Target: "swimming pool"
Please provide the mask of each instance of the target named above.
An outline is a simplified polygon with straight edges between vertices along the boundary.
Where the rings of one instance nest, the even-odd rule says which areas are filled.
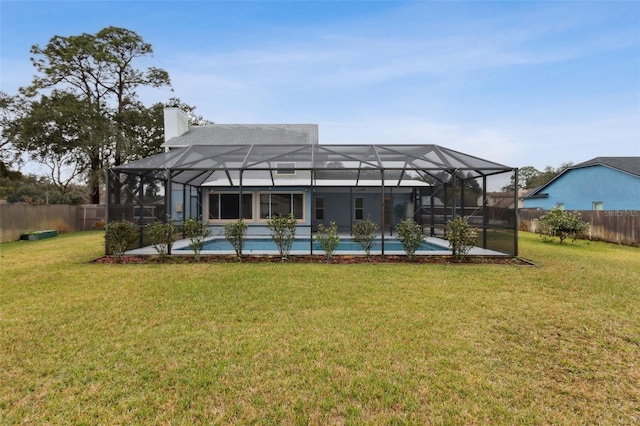
[[[278,246],[269,238],[254,238],[248,237],[245,241],[243,253],[248,254],[254,252],[258,253],[269,252],[278,252]],[[226,238],[215,238],[204,242],[203,251],[226,252],[233,252],[234,250],[232,246]],[[296,238],[292,247],[292,252],[296,251],[309,252],[311,244],[313,245],[313,252],[323,252],[320,244],[314,240],[312,244],[309,238]],[[336,252],[363,252],[363,248],[349,237],[345,237],[340,239]],[[400,242],[394,238],[385,238],[384,243],[385,253],[395,251],[404,252],[404,248]],[[424,241],[420,246],[417,251],[445,251],[449,248]],[[373,253],[381,253],[382,239],[375,239],[371,251]],[[184,250],[193,251],[188,244],[186,247],[176,248],[176,250]]]

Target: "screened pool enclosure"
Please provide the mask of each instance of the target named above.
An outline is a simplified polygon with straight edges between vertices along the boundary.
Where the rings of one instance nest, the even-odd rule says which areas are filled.
[[[297,221],[297,235],[310,240],[320,224],[335,222],[341,235],[349,235],[354,222],[369,219],[379,225],[380,254],[385,254],[385,242],[394,238],[395,227],[402,219],[411,218],[421,225],[427,236],[443,238],[447,220],[463,215],[478,232],[477,247],[507,255],[517,255],[517,191],[513,189],[513,202],[506,206],[490,202],[491,195],[510,183],[517,182],[517,169],[499,164],[435,145],[191,145],[109,169],[107,183],[107,222],[127,219],[140,227],[139,247],[150,245],[144,225],[156,221],[173,220],[178,227],[189,218],[201,218],[213,230],[211,238],[224,238],[222,230],[225,224],[243,218],[249,227],[248,234],[256,238],[269,237],[266,221],[275,214],[293,214]],[[313,245],[309,244],[308,254],[314,251]]]

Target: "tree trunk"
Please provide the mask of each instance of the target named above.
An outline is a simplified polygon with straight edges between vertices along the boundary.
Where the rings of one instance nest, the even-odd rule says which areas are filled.
[[[93,176],[90,178],[91,188],[91,204],[100,204],[100,180],[99,175],[101,171],[101,164],[99,156],[93,155],[92,154],[90,163],[91,165],[91,172]]]

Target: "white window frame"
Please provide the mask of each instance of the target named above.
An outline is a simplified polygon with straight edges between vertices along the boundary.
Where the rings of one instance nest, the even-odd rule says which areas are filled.
[[[221,195],[235,195],[240,196],[240,192],[223,192],[212,191],[207,193],[206,204],[206,208],[207,216],[208,221],[223,222],[231,222],[236,221],[240,218],[231,219],[229,218],[221,219],[221,209],[222,203],[220,199]],[[210,212],[211,206],[210,204],[211,196],[218,196],[218,207],[217,218],[210,218]],[[254,210],[255,198],[253,192],[243,192],[243,197],[247,196],[251,196],[251,208],[249,212],[250,217],[242,218],[246,220],[254,221]],[[243,215],[247,215],[247,211],[243,210]]]
[[[293,195],[302,195],[301,207],[302,209],[302,217],[298,218],[297,216],[295,219],[303,222],[306,220],[306,196],[305,192],[301,191],[285,191],[281,192],[277,191],[271,191],[269,192],[261,192],[257,194],[257,199],[258,209],[257,207],[258,220],[266,222],[269,219],[267,218],[272,216],[271,197],[273,195],[291,195],[290,213],[293,213],[295,211],[294,206],[294,199]],[[269,197],[268,217],[266,218],[262,217],[262,195],[268,195]]]

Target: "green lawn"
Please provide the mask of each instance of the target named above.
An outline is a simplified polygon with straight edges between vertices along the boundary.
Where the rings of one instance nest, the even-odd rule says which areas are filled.
[[[49,240],[0,244],[0,424],[150,424],[237,423],[284,424],[636,424],[640,422],[640,249],[585,241],[563,244],[542,242],[536,235],[521,233],[520,254],[540,266],[491,265],[323,264],[218,264],[114,265],[86,263],[102,254],[104,241],[100,232],[64,234]]]

